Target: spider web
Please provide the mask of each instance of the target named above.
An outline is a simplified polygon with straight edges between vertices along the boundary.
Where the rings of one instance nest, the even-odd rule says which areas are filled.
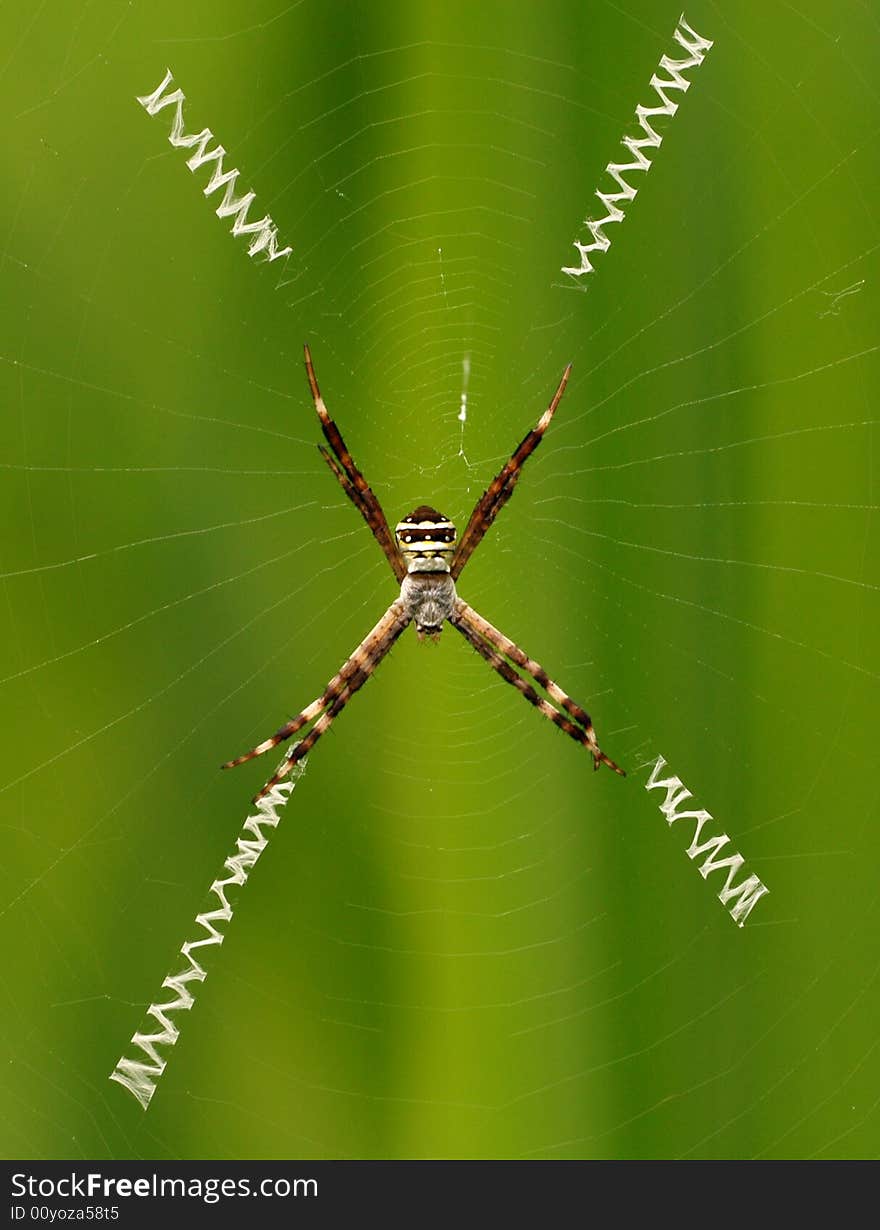
[[[552,3],[514,14],[509,6],[269,4],[135,7],[98,0],[67,18],[44,5],[10,16],[2,87],[16,125],[4,230],[3,611],[4,1021],[4,1153],[25,1157],[626,1156],[874,1156],[877,1138],[876,788],[872,766],[878,676],[876,506],[877,20],[858,0],[826,10],[700,3],[686,17],[714,43],[631,210],[583,292],[558,272],[679,15],[653,5]],[[602,745],[631,775],[600,773],[449,632],[432,648],[407,635],[316,751],[190,1017],[147,1117],[105,1077],[166,972],[265,768],[215,771],[314,697],[394,594],[384,559],[322,465],[299,353],[308,338],[329,406],[392,521],[426,499],[463,524],[478,494],[545,405],[568,359],[575,373],[550,433],[458,586],[464,597],[533,655],[593,714]],[[159,117],[136,105],[171,64],[194,129],[211,127],[295,253],[261,267],[217,219]],[[659,754],[724,827],[771,891],[738,931],[642,787]]]

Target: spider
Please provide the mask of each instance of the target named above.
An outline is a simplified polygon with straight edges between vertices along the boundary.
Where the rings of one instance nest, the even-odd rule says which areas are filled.
[[[264,742],[222,766],[229,769],[266,753],[313,722],[307,734],[291,748],[281,766],[255,797],[255,802],[263,797],[305,757],[371,675],[412,621],[419,639],[438,639],[447,620],[504,680],[514,686],[542,714],[591,753],[595,770],[602,764],[624,777],[624,771],[599,748],[590,716],[533,659],[457,595],[455,581],[513,491],[524,464],[541,442],[566,388],[572,365],[566,366],[552,400],[534,428],[530,430],[476,504],[460,541],[453,523],[431,506],[421,505],[398,523],[393,536],[379,501],[355,463],[321,396],[308,345],[303,348],[310,391],[327,445],[318,445],[324,460],[373,533],[400,586],[400,594],[327,685],[323,693]],[[511,663],[542,688],[553,704],[539,694]]]

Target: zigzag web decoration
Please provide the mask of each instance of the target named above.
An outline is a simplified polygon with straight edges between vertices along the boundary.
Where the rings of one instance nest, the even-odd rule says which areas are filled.
[[[214,138],[212,131],[206,128],[195,134],[184,134],[183,109],[185,95],[179,87],[166,95],[165,90],[173,81],[173,73],[168,69],[161,83],[152,94],[138,97],[137,101],[144,107],[148,115],[153,116],[165,108],[177,104],[169,139],[170,144],[177,148],[195,148],[195,152],[187,161],[187,166],[193,173],[204,164],[212,161],[216,164],[210,180],[203,192],[207,198],[222,186],[225,190],[223,200],[214,212],[219,218],[234,217],[232,233],[236,237],[247,233],[254,236],[248,248],[249,257],[264,251],[269,262],[289,255],[293,249],[289,246],[279,250],[276,245],[278,233],[271,216],[267,215],[255,222],[246,222],[247,213],[256,195],[252,190],[237,198],[235,194],[236,181],[240,173],[237,169],[223,172],[223,159],[227,152],[221,144],[207,152],[208,143]]]
[[[160,1027],[158,1032],[134,1032],[130,1044],[142,1053],[146,1060],[121,1056],[109,1078],[123,1086],[147,1109],[167,1062],[157,1049],[173,1047],[179,1036],[179,1029],[168,1014],[192,1009],[195,994],[188,984],[204,982],[207,972],[193,953],[200,948],[221,945],[225,937],[216,924],[228,924],[233,916],[233,908],[225,894],[230,886],[244,886],[251,870],[268,844],[268,836],[262,829],[274,830],[280,822],[279,810],[289,799],[306,766],[304,759],[293,768],[289,778],[273,787],[269,794],[256,803],[257,813],[244,821],[243,834],[236,839],[236,852],[225,859],[226,878],[214,880],[209,890],[217,899],[219,907],[197,914],[195,921],[206,932],[203,938],[185,941],[180,950],[187,963],[178,973],[168,975],[161,985],[174,993],[174,998],[148,1005],[147,1013]]]
[[[637,106],[635,114],[644,135],[640,137],[624,136],[622,142],[632,156],[632,161],[625,163],[609,163],[605,169],[618,186],[619,191],[595,192],[607,213],[598,220],[587,218],[583,222],[593,238],[591,243],[573,242],[580,257],[580,266],[563,267],[561,271],[573,278],[579,278],[595,269],[589,257],[591,253],[608,251],[611,241],[602,228],[612,223],[620,223],[626,215],[621,203],[630,203],[639,191],[623,177],[633,171],[648,172],[652,160],[645,155],[645,149],[659,149],[663,139],[651,124],[660,116],[675,116],[679,103],[671,99],[667,91],[687,92],[691,83],[682,74],[701,65],[713,42],[696,33],[682,15],[674,32],[674,39],[688,54],[687,58],[675,60],[663,54],[658,69],[668,73],[667,79],[655,72],[650,83],[662,105],[651,107]]]

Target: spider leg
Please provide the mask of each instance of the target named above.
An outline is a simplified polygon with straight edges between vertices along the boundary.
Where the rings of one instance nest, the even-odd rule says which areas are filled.
[[[288,772],[291,766],[304,756],[351,697],[366,681],[389,651],[410,621],[401,599],[396,599],[331,680],[321,695],[269,738],[247,752],[223,765],[224,769],[235,767],[265,753],[290,738],[309,723],[318,719],[306,738],[293,749],[296,754],[260,793],[259,798]]]
[[[602,763],[624,777],[624,771],[600,749],[589,714],[572,700],[564,690],[550,678],[542,666],[527,655],[512,641],[481,616],[461,599],[457,599],[454,612],[449,621],[503,679],[514,686],[546,717],[572,738],[588,749],[593,757],[594,770]],[[567,717],[540,695],[508,662],[508,658],[522,668],[569,716]]]
[[[396,542],[390,530],[382,507],[360,470],[356,466],[339,430],[327,409],[319,389],[309,348],[306,344],[304,352],[307,375],[312,396],[324,436],[330,448],[329,452],[323,446],[319,446],[321,453],[348,496],[363,517],[386,557],[398,581],[402,581],[406,573],[406,567]]]
[[[305,737],[293,746],[275,773],[254,797],[254,803],[269,793],[275,785],[285,777],[295,765],[305,758],[315,744],[326,731],[354,694],[366,681],[375,668],[375,664],[366,669],[356,673],[349,684],[344,686]]]
[[[534,428],[528,432],[505,465],[477,502],[456,550],[451,566],[452,578],[456,579],[503,506],[509,500],[524,464],[538,446],[551,421],[564,392],[571,372],[571,364],[567,364],[556,391],[548,407]]]

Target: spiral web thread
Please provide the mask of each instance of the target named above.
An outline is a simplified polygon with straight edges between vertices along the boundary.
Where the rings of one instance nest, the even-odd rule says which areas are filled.
[[[240,173],[237,169],[223,172],[223,159],[227,152],[221,144],[208,151],[207,146],[214,138],[212,131],[206,128],[195,134],[184,134],[183,105],[186,96],[179,87],[166,95],[165,91],[173,81],[173,73],[168,69],[161,83],[152,94],[137,97],[137,101],[144,107],[148,115],[153,116],[166,107],[177,105],[168,142],[176,148],[195,148],[195,152],[187,161],[186,165],[193,173],[206,163],[215,162],[215,168],[203,194],[208,197],[221,187],[225,189],[223,199],[214,212],[221,218],[233,217],[232,235],[237,236],[248,234],[254,235],[247,250],[249,257],[264,252],[269,262],[290,255],[292,247],[278,249],[276,245],[278,233],[271,216],[267,215],[255,222],[247,222],[247,214],[256,194],[252,190],[239,197],[235,196],[236,182]]]
[[[146,1057],[146,1061],[121,1056],[109,1078],[123,1086],[147,1109],[167,1062],[159,1052],[158,1047],[172,1048],[179,1037],[179,1029],[168,1014],[191,1009],[195,998],[189,984],[204,982],[207,972],[194,954],[199,948],[222,945],[224,937],[217,924],[228,924],[233,916],[233,908],[226,895],[229,886],[244,886],[251,870],[268,844],[268,836],[262,829],[274,830],[280,822],[279,809],[285,805],[305,770],[306,760],[293,767],[288,779],[275,785],[270,792],[256,803],[257,812],[244,821],[242,834],[236,839],[236,852],[225,859],[224,868],[229,874],[224,878],[214,880],[209,890],[217,900],[219,907],[197,914],[195,921],[205,932],[205,937],[186,941],[179,950],[188,964],[177,973],[168,975],[161,986],[173,992],[175,997],[162,1002],[150,1004],[146,1012],[160,1027],[158,1032],[135,1032],[130,1043]]]
[[[632,156],[632,161],[625,163],[609,163],[605,169],[618,186],[619,191],[595,193],[607,212],[600,220],[586,218],[583,223],[592,236],[592,243],[573,242],[580,256],[580,266],[563,267],[561,271],[573,278],[579,278],[595,269],[588,254],[608,251],[611,241],[602,229],[611,223],[619,223],[625,218],[625,211],[620,205],[631,202],[639,191],[623,177],[633,171],[648,172],[652,161],[643,151],[660,148],[662,137],[652,126],[652,121],[661,116],[671,117],[676,114],[679,105],[666,91],[686,92],[691,84],[682,74],[701,65],[713,42],[696,33],[682,15],[674,32],[674,39],[688,54],[686,59],[675,60],[663,54],[658,67],[669,75],[665,79],[655,72],[650,83],[662,105],[651,107],[637,106],[635,114],[644,136],[624,136],[622,142]]]

